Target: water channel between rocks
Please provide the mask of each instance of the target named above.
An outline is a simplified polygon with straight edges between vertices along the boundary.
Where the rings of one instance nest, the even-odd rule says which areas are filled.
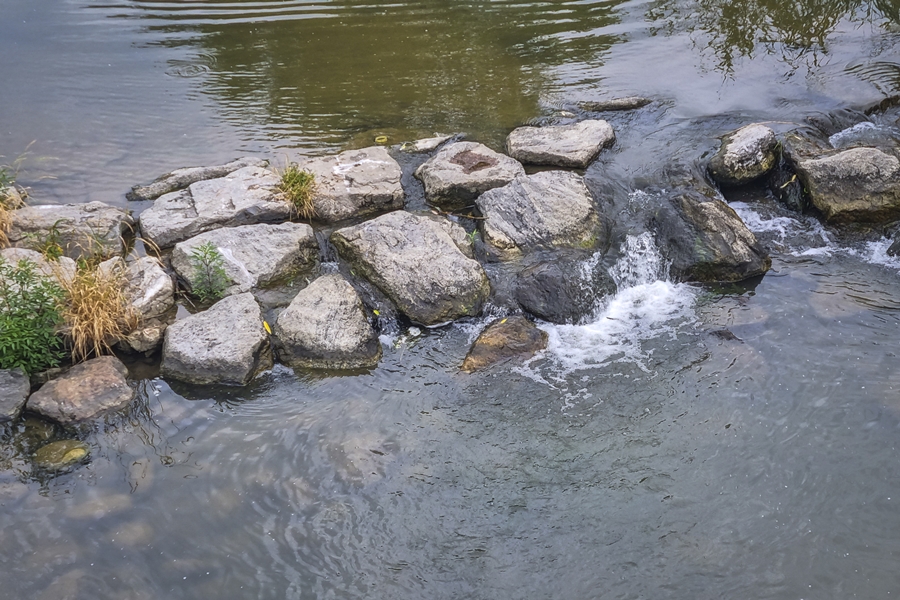
[[[760,279],[729,286],[695,286],[670,281],[651,237],[620,235],[605,260],[619,289],[582,325],[547,325],[550,346],[536,358],[469,375],[458,372],[465,353],[490,315],[434,329],[401,327],[383,339],[384,356],[377,368],[353,377],[276,367],[244,388],[184,386],[153,377],[136,381],[138,395],[129,414],[108,418],[82,434],[92,448],[90,463],[56,476],[36,473],[28,458],[36,445],[62,433],[24,421],[0,431],[0,598],[447,598],[709,598],[808,599],[889,598],[900,593],[900,369],[900,261],[885,254],[890,241],[874,233],[856,239],[785,209],[759,189],[726,198],[773,255],[772,270]],[[799,9],[736,5],[725,2],[404,3],[385,5],[344,2],[187,3],[62,1],[39,7],[23,0],[0,0],[0,51],[13,58],[0,67],[0,154],[13,158],[37,137],[20,179],[42,203],[101,200],[140,211],[150,204],[125,202],[127,187],[184,165],[220,163],[251,152],[279,160],[370,145],[377,134],[393,143],[458,130],[499,150],[506,132],[525,122],[566,122],[576,101],[641,93],[655,102],[640,111],[604,115],[615,128],[618,142],[584,173],[592,192],[625,216],[680,164],[697,170],[725,132],[755,120],[778,126],[871,105],[900,91],[897,10],[891,3],[800,3]]]

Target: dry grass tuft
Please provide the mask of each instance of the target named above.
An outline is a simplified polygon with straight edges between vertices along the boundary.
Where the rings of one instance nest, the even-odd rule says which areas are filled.
[[[7,183],[3,181],[4,178],[0,174],[0,249],[9,245],[9,241],[7,234],[12,226],[13,218],[12,212],[24,205],[22,198],[11,182]]]
[[[291,204],[293,216],[308,220],[315,216],[315,210],[313,202],[313,195],[316,185],[314,175],[310,172],[302,169],[295,163],[289,163],[280,174],[281,180],[278,189],[283,199]]]

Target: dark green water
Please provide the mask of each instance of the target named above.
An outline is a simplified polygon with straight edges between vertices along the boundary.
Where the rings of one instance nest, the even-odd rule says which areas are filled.
[[[551,348],[529,364],[466,377],[456,370],[483,321],[391,337],[379,368],[351,378],[274,369],[245,389],[187,389],[155,378],[140,380],[134,410],[81,433],[92,448],[92,462],[70,473],[48,478],[34,471],[29,458],[34,443],[23,422],[0,433],[0,598],[436,598],[873,599],[900,594],[900,371],[900,263],[885,256],[886,240],[850,243],[809,220],[796,219],[752,192],[734,206],[773,250],[773,271],[751,286],[722,290],[673,285],[652,269],[651,255],[626,247],[615,253],[641,268],[591,324],[549,328]],[[551,118],[578,101],[642,93],[657,102],[640,112],[608,116],[619,140],[586,174],[592,188],[622,216],[643,197],[636,191],[696,165],[723,132],[756,119],[782,123],[869,104],[900,91],[897,6],[886,2],[436,2],[119,2],[0,0],[0,153],[11,159],[32,144],[20,178],[41,203],[101,200],[123,205],[127,188],[182,165],[218,163],[250,152],[276,159],[369,145],[377,134],[396,142],[456,130],[499,149],[508,130],[536,118]],[[896,128],[896,115],[884,115],[878,124]],[[726,327],[738,340],[711,334]]]

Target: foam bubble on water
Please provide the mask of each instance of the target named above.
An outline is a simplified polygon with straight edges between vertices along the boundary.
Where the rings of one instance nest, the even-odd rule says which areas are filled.
[[[732,202],[728,205],[735,211],[751,232],[755,234],[767,234],[772,239],[792,250],[792,254],[799,256],[814,254],[830,255],[833,251],[834,243],[830,234],[818,220],[807,216],[778,216],[770,218],[766,218],[750,205],[744,202]],[[810,244],[818,244],[812,248]]]
[[[748,228],[754,233],[773,232],[777,234],[782,242],[789,236],[794,235],[802,230],[802,224],[796,219],[785,216],[776,217],[769,219],[764,218],[761,214],[752,209],[750,205],[744,202],[732,202],[728,204],[738,215]]]
[[[880,240],[866,243],[860,254],[863,259],[867,262],[891,268],[896,270],[900,270],[900,258],[888,255],[887,251],[894,242],[886,237]]]

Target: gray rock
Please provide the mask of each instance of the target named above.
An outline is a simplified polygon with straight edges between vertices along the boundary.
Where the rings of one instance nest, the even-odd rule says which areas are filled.
[[[457,245],[462,228],[455,224],[412,214],[398,210],[359,225],[338,230],[332,234],[331,240],[341,254],[356,270],[379,288],[412,320],[427,325],[443,323],[460,317],[478,315],[490,291],[489,279],[478,262],[464,255]],[[448,233],[448,228],[457,234]]]
[[[592,313],[599,299],[616,291],[616,285],[605,268],[601,268],[587,260],[570,260],[560,257],[555,257],[550,260],[543,260],[527,267],[520,272],[517,278],[514,291],[514,298],[523,309],[543,320],[558,324],[577,323],[584,317]]]
[[[778,143],[774,133],[770,128],[761,124],[752,124],[741,128],[725,136],[720,148],[710,161],[709,170],[714,180],[723,185],[736,186],[749,183],[765,174],[776,165],[778,157],[776,152]]]
[[[771,267],[771,260],[766,251],[732,208],[725,203],[692,190],[675,192],[668,202],[659,207],[651,219],[650,228],[655,230],[657,243],[671,264],[671,274],[680,280],[704,282],[735,282],[763,274]]]
[[[71,440],[61,440],[47,444],[38,449],[34,456],[34,462],[36,466],[42,469],[55,471],[62,470],[84,461],[90,456],[90,449],[88,445],[78,440]]]
[[[76,262],[71,258],[64,256],[59,257],[56,261],[48,261],[40,252],[23,248],[17,248],[11,247],[0,250],[0,256],[10,264],[16,264],[22,260],[26,260],[35,264],[39,272],[45,276],[54,278],[59,282],[71,280],[75,276],[76,270]]]
[[[347,151],[334,156],[320,158],[304,163],[301,167],[315,175],[315,190],[313,194],[313,203],[316,219],[331,223],[353,218],[402,208],[404,204],[404,195],[400,180],[402,172],[400,167],[384,147],[370,147],[365,149]]]
[[[157,259],[150,257],[143,257],[128,265],[125,273],[126,281],[124,292],[126,298],[139,316],[139,326],[127,336],[123,342],[126,347],[137,352],[148,352],[154,350],[162,341],[165,329],[175,318],[175,287],[171,277],[164,270]]]
[[[423,182],[427,201],[446,210],[456,210],[470,206],[479,195],[487,190],[505,185],[516,177],[524,174],[524,169],[519,162],[505,155],[497,153],[482,144],[471,142],[457,142],[443,147],[436,155],[416,169],[415,176]]]
[[[244,167],[223,177],[194,183],[184,190],[168,193],[158,198],[152,206],[140,215],[140,224],[143,237],[160,248],[165,248],[204,232],[219,228],[260,223],[276,223],[288,220],[291,213],[291,206],[282,199],[276,188],[280,182],[280,178],[272,172],[261,167]]]
[[[606,232],[593,200],[581,177],[575,173],[560,171],[546,171],[518,178],[506,186],[488,191],[478,198],[477,205],[484,218],[481,222],[482,238],[491,251],[502,260],[512,259],[530,250],[541,247],[595,248],[605,242]]]
[[[794,164],[798,177],[808,191],[811,203],[822,212],[827,221],[838,223],[853,222],[884,222],[900,217],[900,162],[896,156],[875,148],[859,147],[816,158],[797,160]]]
[[[268,164],[266,160],[255,157],[244,157],[226,164],[217,166],[181,168],[161,176],[146,186],[136,185],[126,195],[127,199],[133,201],[153,200],[167,193],[183,189],[196,182],[223,177],[241,168],[249,166],[264,167]]]
[[[197,275],[192,254],[198,247],[206,243],[212,243],[223,256],[225,272],[231,283],[223,295],[236,294],[286,283],[300,275],[310,273],[318,263],[319,247],[312,228],[307,224],[283,223],[278,225],[260,224],[214,230],[194,237],[175,246],[171,259],[173,269],[186,284],[189,291],[197,284]]]
[[[74,366],[59,377],[46,383],[36,392],[32,394],[27,403],[27,409],[66,425],[72,424],[97,417],[106,413],[126,408],[134,397],[134,391],[126,382],[127,368],[114,356],[102,356]]]
[[[108,256],[123,255],[127,245],[126,240],[133,232],[134,221],[126,210],[96,201],[83,204],[51,205],[38,205],[21,208],[12,212],[13,218],[12,226],[7,234],[11,245],[36,250],[54,238],[61,247],[65,256],[76,258],[86,254],[99,254]]]
[[[30,392],[30,384],[28,376],[20,369],[0,369],[0,422],[10,421],[18,417],[27,399]]]
[[[599,101],[584,101],[577,104],[583,110],[595,112],[618,111],[623,111],[634,110],[650,104],[653,100],[640,96],[625,97]]]
[[[433,151],[446,142],[456,137],[452,135],[446,136],[439,136],[417,140],[412,142],[406,142],[401,147],[402,151],[410,153],[424,153]]]
[[[252,294],[245,293],[226,297],[207,310],[177,321],[166,329],[162,353],[161,372],[163,376],[195,384],[217,384],[245,385],[258,373],[272,367],[272,353],[264,326],[262,313]]]
[[[575,124],[539,127],[520,127],[512,131],[507,138],[507,150],[510,156],[526,164],[547,165],[585,169],[597,156],[602,149],[613,144],[615,140],[615,134],[609,123],[603,120],[586,120]]]
[[[490,324],[479,336],[474,343],[461,366],[461,370],[469,373],[486,368],[499,362],[513,358],[526,359],[547,346],[548,334],[536,327],[524,317],[520,315],[500,319]]]
[[[276,350],[280,361],[294,367],[334,369],[374,368],[381,356],[381,347],[374,330],[370,324],[360,297],[351,285],[339,275],[326,275],[315,280],[298,294],[287,308],[279,315],[275,325]]]

